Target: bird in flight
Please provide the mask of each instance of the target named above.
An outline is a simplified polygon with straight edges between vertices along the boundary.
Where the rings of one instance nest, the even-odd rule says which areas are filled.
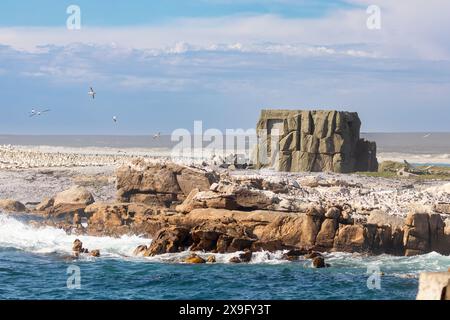
[[[40,110],[42,111],[37,110],[33,108],[30,113],[29,115],[30,117],[39,116],[43,114],[44,113],[51,111],[50,109]]]
[[[115,116],[112,117],[113,122],[117,123],[117,117]]]
[[[160,138],[161,134],[159,131],[158,133],[153,135],[153,139],[155,139]]]
[[[95,99],[96,92],[94,91],[92,87],[90,87],[90,92],[89,90],[88,95],[92,96],[93,99]]]

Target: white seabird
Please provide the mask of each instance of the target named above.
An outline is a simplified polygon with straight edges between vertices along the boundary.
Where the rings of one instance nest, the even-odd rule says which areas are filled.
[[[153,139],[155,139],[160,138],[161,134],[159,131],[158,133],[153,135]]]
[[[43,114],[41,113],[45,113],[51,111],[50,109],[47,109],[39,111],[33,108],[31,111],[29,116],[31,117],[35,116],[39,116]]]
[[[115,116],[113,116],[112,119],[116,124],[117,121],[117,117]]]
[[[93,99],[95,99],[96,92],[94,91],[92,87],[90,87],[90,92],[89,90],[88,95],[92,96]]]

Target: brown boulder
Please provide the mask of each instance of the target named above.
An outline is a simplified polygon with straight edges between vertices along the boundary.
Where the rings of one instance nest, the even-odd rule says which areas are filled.
[[[315,245],[316,237],[320,230],[322,217],[320,216],[314,216],[301,213],[289,214],[277,215],[276,218],[263,229],[260,236],[260,241],[268,241],[276,239],[282,241],[284,245],[299,247],[311,247]]]
[[[267,251],[271,252],[280,251],[284,249],[285,249],[285,247],[282,242],[283,241],[277,240],[272,240],[268,241],[256,241],[252,243],[251,250],[254,251]]]
[[[225,235],[221,235],[218,239],[217,243],[216,250],[218,253],[224,253],[228,252],[228,248],[233,240],[233,238],[229,236]]]
[[[430,239],[429,216],[427,213],[419,213],[411,212],[405,220],[404,232],[404,236],[403,240],[405,249],[405,255],[409,256],[426,253],[430,251]]]
[[[268,208],[273,202],[273,198],[262,191],[256,190],[252,190],[245,188],[240,188],[234,191],[237,207],[247,210],[260,210]]]
[[[247,263],[251,261],[252,255],[252,251],[248,250],[245,250],[243,253],[239,254],[239,258],[241,262],[245,262]]]
[[[95,201],[92,195],[86,188],[79,186],[74,186],[69,189],[59,193],[55,196],[53,202],[53,206],[56,207],[63,205],[77,205],[86,206],[91,204]]]
[[[147,253],[148,247],[145,245],[140,245],[134,250],[133,254],[137,256],[145,255],[146,251]]]
[[[363,252],[368,249],[366,244],[365,230],[363,225],[340,225],[340,226],[335,237],[333,249],[334,251],[351,252]]]
[[[13,212],[22,212],[26,211],[26,207],[21,202],[9,199],[5,199],[7,200],[0,200],[0,209],[3,209],[4,211]]]
[[[159,194],[168,197],[174,197],[179,194],[182,198],[188,195],[193,189],[197,188],[201,191],[208,191],[212,183],[217,181],[217,177],[215,173],[199,169],[187,167],[171,163],[163,164],[147,162],[143,160],[137,160],[128,166],[123,166],[118,169],[116,173],[117,177],[117,188],[119,201],[130,202],[132,196],[142,194],[146,195],[151,194]],[[138,196],[150,200],[144,196]]]
[[[331,218],[327,218],[329,219],[325,219],[321,226],[321,228],[316,238],[316,246],[320,247],[325,249],[332,248],[334,243],[334,238],[339,225],[337,218],[333,219]]]
[[[194,251],[211,251],[216,249],[218,239],[222,233],[212,230],[194,229],[191,233],[193,243],[189,250]]]
[[[158,235],[156,237],[152,242],[148,250],[147,251],[146,255],[151,256],[167,253],[173,253],[182,251],[186,249],[191,244],[191,240],[189,230],[185,228],[175,227],[168,227],[170,228],[165,228],[159,231]]]
[[[100,251],[98,250],[92,250],[90,253],[91,256],[96,257],[100,257]]]
[[[53,207],[54,203],[54,198],[44,198],[35,208],[35,210],[39,212],[45,211]]]
[[[202,258],[196,254],[192,254],[184,260],[185,263],[196,264],[201,264],[206,263],[206,260]]]
[[[304,255],[308,254],[308,250],[300,249],[292,249],[287,252],[283,254],[283,259],[287,260],[292,261],[298,260],[300,256],[304,256]]]
[[[232,263],[241,263],[241,259],[240,261],[239,257],[234,257],[230,258],[229,262]]]
[[[83,246],[82,242],[78,239],[76,239],[73,244],[72,249],[75,252],[81,252],[83,250]]]
[[[326,263],[325,262],[325,258],[324,260],[323,256],[318,256],[314,258],[313,259],[312,264],[314,268],[324,268],[328,267]]]
[[[250,239],[246,238],[234,238],[231,242],[227,249],[227,252],[230,252],[243,251],[251,248],[252,244],[255,240]]]

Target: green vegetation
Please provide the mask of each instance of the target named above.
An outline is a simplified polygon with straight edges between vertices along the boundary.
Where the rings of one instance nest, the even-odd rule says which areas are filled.
[[[405,164],[397,162],[391,161],[383,161],[379,166],[379,172],[356,172],[358,174],[371,177],[375,177],[395,179],[406,179],[414,181],[417,180],[423,181],[424,180],[450,180],[450,167],[443,167],[435,166],[431,167],[421,166],[414,167],[412,170],[412,174],[408,176],[400,176],[396,173],[400,170],[406,168]]]

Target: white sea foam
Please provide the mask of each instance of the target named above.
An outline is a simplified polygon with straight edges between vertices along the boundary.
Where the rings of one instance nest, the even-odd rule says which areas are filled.
[[[119,238],[69,235],[62,230],[52,227],[34,227],[13,217],[0,213],[0,248],[14,248],[18,250],[40,254],[53,253],[63,255],[71,255],[73,241],[78,238],[83,242],[83,246],[92,250],[99,249],[103,258],[125,259],[145,262],[164,263],[181,263],[193,252],[187,251],[160,255],[152,257],[137,257],[132,254],[137,245],[150,244],[152,240],[137,236],[123,236]],[[370,256],[360,254],[338,253],[325,253],[325,260],[334,268],[366,268],[375,265],[379,267],[380,271],[388,275],[402,277],[416,277],[419,272],[426,271],[446,271],[450,263],[450,256],[444,256],[434,252],[423,255],[411,257],[400,257],[388,255]],[[249,264],[289,264],[289,261],[282,259],[283,251],[279,251],[272,253],[264,251],[254,253]],[[217,263],[227,264],[231,258],[238,256],[241,252],[218,254],[195,252],[205,259],[211,255],[215,255]],[[301,260],[299,266],[311,268],[311,260]]]
[[[63,230],[51,227],[45,227],[39,228],[31,226],[12,217],[0,213],[0,247],[14,248],[20,250],[36,253],[46,253],[71,254],[73,241],[78,238],[83,242],[83,246],[91,250],[95,249],[99,249],[102,256],[109,257],[127,257],[132,255],[135,248],[139,245],[150,242],[150,240],[135,236],[124,236],[120,238],[86,236],[68,235]]]

